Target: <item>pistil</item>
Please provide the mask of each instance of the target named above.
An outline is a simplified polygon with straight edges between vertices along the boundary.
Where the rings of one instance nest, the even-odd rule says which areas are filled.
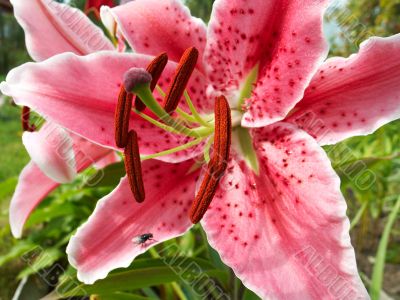
[[[232,127],[230,107],[228,102],[224,96],[219,96],[215,102],[215,128],[214,143],[213,156],[210,161],[198,193],[193,204],[192,205],[190,213],[190,220],[195,224],[201,220],[206,212],[214,197],[221,178],[224,174],[228,164],[231,143]]]

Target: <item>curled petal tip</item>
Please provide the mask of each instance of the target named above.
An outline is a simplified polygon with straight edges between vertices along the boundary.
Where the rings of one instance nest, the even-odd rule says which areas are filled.
[[[150,73],[144,69],[142,68],[130,68],[124,75],[123,79],[123,83],[127,92],[132,92],[138,85],[147,84],[151,83],[152,79],[152,77]]]

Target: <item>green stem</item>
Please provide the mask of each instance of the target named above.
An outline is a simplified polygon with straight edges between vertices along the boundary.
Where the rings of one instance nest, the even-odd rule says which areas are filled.
[[[148,85],[146,85],[137,88],[134,92],[136,93],[149,109],[167,125],[175,129],[175,131],[191,137],[203,137],[208,135],[213,132],[213,128],[200,127],[192,129],[186,127],[179,123],[168,114],[155,99]],[[155,124],[163,124],[153,119],[152,120],[154,125],[158,126],[158,127],[162,128]],[[141,116],[145,118],[142,113]]]
[[[207,164],[208,162],[209,164],[210,158],[210,150],[212,143],[213,145],[214,137],[210,137],[206,145],[205,144],[204,153],[204,158]]]
[[[166,94],[159,85],[156,85],[156,88],[160,95],[164,98],[165,98]]]
[[[375,259],[372,275],[370,290],[371,299],[376,300],[380,299],[380,294],[382,289],[382,285],[385,265],[387,248],[389,243],[389,240],[393,226],[395,223],[397,216],[400,211],[400,197],[399,197],[391,211],[386,224],[381,238],[379,244],[377,253]]]
[[[200,115],[195,108],[195,107],[187,91],[185,90],[184,94],[185,98],[186,101],[193,116],[198,123],[206,127],[212,127],[209,122],[204,121]]]
[[[164,124],[143,113],[136,110],[135,109],[135,113],[136,113],[141,117],[147,121],[155,126],[160,128],[166,131],[176,134],[181,134],[186,135],[179,131],[174,128]]]
[[[144,161],[146,160],[155,158],[171,154],[181,151],[185,150],[201,143],[205,138],[203,137],[201,137],[183,145],[167,150],[153,154],[144,156],[141,156],[141,160]]]
[[[179,116],[183,119],[190,122],[195,123],[197,123],[197,120],[192,116],[187,113],[181,109],[179,108],[177,108],[176,111]]]
[[[173,289],[179,298],[179,299],[183,300],[187,300],[187,298],[180,287],[176,282],[172,282],[171,285]],[[157,259],[161,257],[160,256],[155,248],[150,248],[148,251],[152,257]]]

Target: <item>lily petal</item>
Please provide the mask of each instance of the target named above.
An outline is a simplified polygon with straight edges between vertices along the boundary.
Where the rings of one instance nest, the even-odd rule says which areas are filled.
[[[26,221],[33,210],[50,192],[60,185],[59,183],[52,180],[48,177],[37,167],[35,163],[31,161],[21,172],[19,178],[17,186],[10,204],[9,213],[9,221],[12,233],[15,238],[21,238],[23,227]]]
[[[16,189],[10,203],[9,218],[12,234],[17,238],[21,237],[24,224],[32,212],[50,192],[57,188],[60,184],[46,176],[32,160],[22,171],[20,175]],[[93,144],[75,135],[71,135],[74,143],[74,150],[77,167],[77,171],[80,172],[87,168],[96,162],[109,155],[111,151],[110,150]]]
[[[103,22],[111,32],[116,32],[121,31],[130,45],[136,52],[145,54],[156,55],[166,51],[169,57],[172,61],[178,62],[181,56],[186,49],[192,47],[196,47],[199,51],[202,59],[206,41],[206,26],[202,20],[191,16],[188,8],[183,5],[181,1],[177,0],[165,0],[161,2],[158,0],[136,0],[124,5],[121,5],[111,9],[105,6],[101,8],[101,15]],[[200,58],[198,68],[202,70],[202,62]],[[117,25],[117,31],[113,28]]]
[[[116,163],[121,161],[121,157],[115,152],[111,152],[111,153],[95,163],[94,167],[97,169],[102,169],[109,165]]]
[[[359,53],[346,58],[335,57],[327,60],[322,66],[311,82],[310,87],[306,90],[304,98],[295,108],[294,113],[288,117],[287,121],[298,125],[318,140],[321,145],[333,144],[353,136],[370,134],[380,127],[400,117],[400,34],[385,38],[374,37],[362,43]]]
[[[322,31],[323,15],[328,1],[320,0],[294,1],[265,1],[217,0],[214,4],[213,11],[209,27],[205,59],[210,79],[213,83],[214,89],[223,93],[240,90],[244,80],[255,66],[259,66],[258,80],[251,99],[247,104],[249,108],[242,121],[242,125],[249,127],[261,127],[283,119],[292,108],[302,97],[305,89],[319,66],[326,57],[328,46]]]
[[[189,161],[181,164],[169,164],[153,160],[149,160],[142,164],[144,182],[146,190],[146,199],[143,204],[138,204],[133,197],[126,177],[122,179],[118,187],[110,194],[99,201],[94,212],[87,222],[79,228],[77,232],[71,239],[67,248],[67,252],[70,264],[78,269],[78,279],[89,285],[99,279],[105,278],[111,270],[122,267],[128,267],[134,258],[156,244],[181,235],[187,231],[191,226],[187,213],[193,199],[198,172],[188,173],[193,163]],[[152,233],[156,241],[150,241],[144,244],[136,244],[134,238],[146,233]]]
[[[13,97],[17,104],[28,106],[42,115],[49,120],[100,145],[116,149],[114,135],[114,115],[123,74],[130,68],[135,67],[145,68],[152,58],[146,55],[130,54],[123,54],[115,52],[99,52],[86,56],[79,56],[69,53],[60,54],[40,63],[31,63],[25,64],[11,71],[8,75],[6,81],[1,83],[0,88],[3,93]],[[173,148],[189,141],[188,137],[165,132],[145,121],[140,117],[133,113],[130,122],[131,128],[139,133],[141,154],[147,155]],[[206,80],[200,72],[195,71],[187,88],[196,107],[203,111],[211,111],[213,102],[207,100],[204,94],[206,87]],[[202,151],[201,147],[195,147],[175,154],[160,158],[172,162],[181,161],[197,155]],[[159,82],[160,86],[165,89],[170,83],[176,67],[176,63],[169,62]],[[157,99],[161,102],[162,98],[155,92]]]
[[[228,167],[228,172],[223,179],[212,208],[205,216],[202,222],[210,243],[219,253],[223,261],[231,267],[244,284],[264,299],[368,299],[368,295],[358,275],[353,247],[350,242],[349,231],[349,222],[346,216],[346,204],[340,191],[340,180],[331,167],[328,157],[312,137],[291,124],[278,123],[275,125],[254,131],[255,145],[260,164],[260,175],[256,175],[243,161],[233,160]]]
[[[75,177],[77,173],[73,148],[73,141],[65,130],[55,124],[47,123],[37,132],[24,132],[22,137],[23,143],[33,162],[41,169],[44,174],[53,180],[60,183],[67,183],[72,181]]]
[[[65,52],[72,52],[79,55],[83,55],[102,50],[113,50],[114,48],[110,41],[106,38],[102,30],[94,24],[78,9],[50,0],[11,0],[14,10],[14,14],[18,22],[23,28],[25,32],[27,50],[32,58],[37,61],[42,61],[54,55]]]

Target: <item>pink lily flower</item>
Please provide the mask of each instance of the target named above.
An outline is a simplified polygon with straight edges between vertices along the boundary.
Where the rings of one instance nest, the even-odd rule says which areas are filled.
[[[210,243],[246,286],[263,298],[298,299],[367,299],[368,295],[359,277],[348,232],[349,222],[346,216],[346,205],[340,190],[340,182],[321,146],[340,141],[351,136],[371,133],[380,126],[399,117],[399,60],[400,36],[373,38],[363,44],[359,53],[347,59],[335,58],[323,62],[328,51],[321,27],[326,1],[281,2],[216,0],[208,30],[200,20],[191,17],[187,9],[178,1],[138,0],[112,9],[102,8],[102,16],[106,26],[116,26],[137,54],[102,52],[82,57],[71,54],[62,54],[40,63],[24,65],[12,71],[1,85],[2,92],[12,96],[18,104],[30,106],[67,129],[102,145],[116,149],[113,130],[116,101],[125,73],[132,68],[145,68],[155,55],[165,51],[171,60],[158,83],[161,88],[168,87],[176,65],[185,49],[196,46],[201,56],[186,89],[205,123],[214,118],[212,110],[216,96],[223,95],[229,100],[233,129],[225,117],[222,128],[232,130],[233,140],[225,175],[213,189],[208,189],[214,200],[201,221]],[[127,178],[123,178],[117,188],[109,195],[100,200],[93,214],[71,240],[67,250],[71,264],[78,269],[78,278],[87,283],[103,278],[113,269],[128,266],[136,256],[158,242],[138,246],[133,240],[138,236],[150,232],[159,243],[183,234],[193,225],[187,215],[198,186],[197,200],[201,200],[202,182],[208,171],[193,168],[195,158],[208,151],[203,142],[190,148],[191,135],[170,133],[132,112],[129,127],[139,133],[140,154],[159,159],[143,161],[142,170],[146,199],[141,205],[134,200]],[[204,124],[200,135],[206,141],[213,133]],[[183,144],[187,146],[184,151],[171,151]],[[162,93],[156,92],[156,98],[161,101]]]
[[[10,204],[10,224],[13,235],[18,238],[22,235],[23,226],[34,208],[52,191],[62,183],[72,181],[78,173],[95,164],[97,168],[102,168],[114,162],[119,161],[119,157],[111,150],[89,142],[75,134],[67,131],[53,123],[48,122],[37,132],[29,132],[35,130],[34,125],[29,125],[29,110],[23,109],[23,126],[25,131],[23,135],[23,142],[32,160],[22,171],[14,194]],[[33,59],[37,61],[42,61],[54,55],[65,52],[73,52],[79,55],[88,54],[97,51],[115,49],[100,30],[79,10],[57,2],[40,0],[32,1],[12,0],[12,4],[16,18],[25,31],[27,49]]]

